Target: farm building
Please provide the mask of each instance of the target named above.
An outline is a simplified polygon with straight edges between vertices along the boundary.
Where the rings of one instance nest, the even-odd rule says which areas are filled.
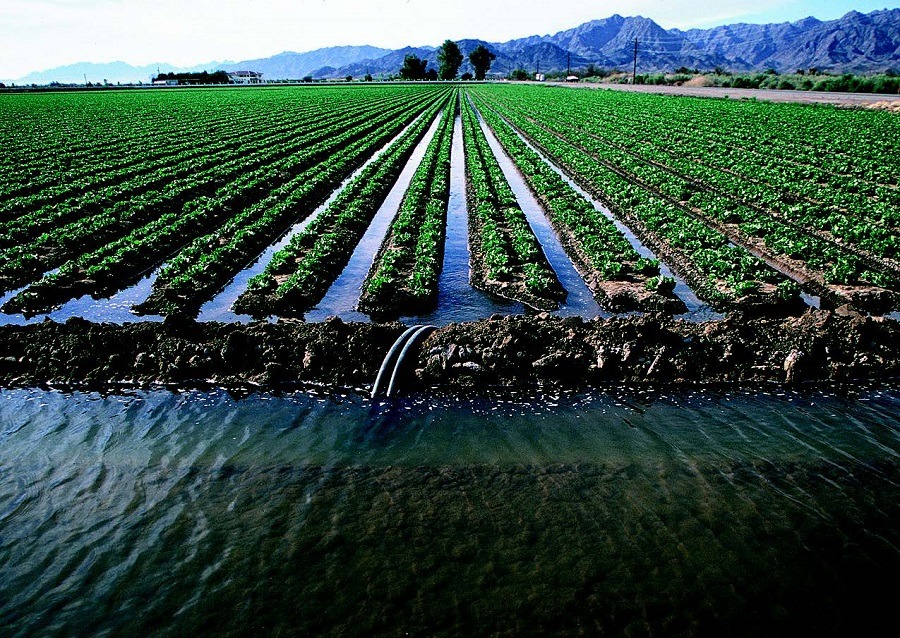
[[[230,72],[229,77],[232,83],[239,84],[261,84],[264,82],[262,78],[263,73],[252,71],[243,70],[239,71]]]

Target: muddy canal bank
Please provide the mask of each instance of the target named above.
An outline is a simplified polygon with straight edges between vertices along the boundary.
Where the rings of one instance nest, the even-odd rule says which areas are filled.
[[[529,386],[546,382],[576,387],[617,383],[771,382],[790,383],[900,377],[900,322],[825,310],[811,310],[801,316],[786,318],[751,318],[734,313],[722,321],[695,323],[654,315],[585,320],[575,317],[560,318],[548,314],[500,317],[442,327],[424,342],[415,365],[419,385],[452,387]],[[290,322],[242,324],[206,323],[182,319],[162,322],[118,325],[72,319],[62,324],[51,321],[25,326],[5,326],[0,331],[0,384],[7,387],[56,383],[98,385],[126,382],[141,385],[169,383],[187,386],[256,384],[277,389],[305,381],[355,387],[372,384],[387,349],[406,327],[399,323],[383,324],[347,323],[335,318],[321,323]]]

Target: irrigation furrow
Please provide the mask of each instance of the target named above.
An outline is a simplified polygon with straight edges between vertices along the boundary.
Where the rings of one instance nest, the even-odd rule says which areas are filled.
[[[377,257],[393,220],[396,216],[413,176],[421,164],[427,147],[435,136],[442,121],[438,116],[424,135],[407,162],[393,186],[374,215],[368,227],[356,245],[350,258],[343,270],[330,286],[325,294],[305,316],[306,321],[320,321],[331,315],[338,316],[346,320],[365,320],[365,315],[359,312],[355,312],[363,285],[373,264],[373,255]]]
[[[362,284],[359,297],[359,308],[368,314],[385,318],[398,316],[403,313],[414,315],[430,308],[435,301],[446,234],[445,230],[449,187],[453,123],[458,97],[454,95],[452,107],[445,109],[437,128],[413,174],[397,208],[397,212],[378,249]]]
[[[494,297],[470,285],[470,263],[471,259],[468,242],[468,212],[466,206],[466,192],[465,161],[463,147],[462,122],[457,103],[457,112],[454,119],[451,153],[449,191],[443,259],[437,284],[436,308],[428,314],[419,314],[411,312],[407,316],[415,314],[417,323],[444,325],[455,322],[474,321],[497,314],[519,314],[525,311],[522,304]]]
[[[506,153],[483,118],[480,112],[476,109],[476,115],[482,131],[515,197],[539,243],[545,256],[567,294],[565,299],[560,305],[559,314],[566,316],[579,316],[589,319],[601,314],[600,308],[581,273],[577,270],[548,220],[547,214],[537,200],[512,160]]]
[[[489,146],[468,100],[463,100],[463,131],[467,172],[467,198],[469,213],[469,235],[472,260],[472,285],[499,297],[518,301],[536,309],[556,310],[566,294],[549,263],[515,198]]]
[[[321,299],[350,259],[354,248],[368,227],[372,218],[439,110],[448,102],[449,95],[445,94],[417,122],[400,136],[378,160],[374,162],[343,190],[329,208],[325,211],[301,233],[295,236],[285,249],[276,254],[262,275],[251,280],[247,290],[238,300],[236,310],[258,316],[301,316]]]
[[[223,290],[201,307],[198,319],[202,321],[220,321],[249,319],[251,315],[237,314],[232,310],[237,300],[247,289],[249,281],[263,273],[275,254],[288,246],[293,238],[301,233],[323,213],[336,200],[349,184],[353,181],[374,162],[380,158],[391,145],[394,139],[385,144],[347,177],[341,183],[329,196],[325,201],[318,205],[310,215],[290,228],[287,232],[255,259],[252,264],[236,275]]]
[[[197,239],[170,262],[161,273],[148,300],[139,307],[140,312],[155,312],[163,314],[180,313],[195,314],[206,300],[212,297],[301,216],[305,216],[330,194],[348,174],[365,161],[373,149],[383,143],[404,126],[404,121],[387,123],[379,136],[367,138],[354,146],[330,157],[327,164],[311,170],[291,188],[284,188],[233,218],[215,233]],[[438,94],[427,109],[431,113],[443,99],[443,94]]]

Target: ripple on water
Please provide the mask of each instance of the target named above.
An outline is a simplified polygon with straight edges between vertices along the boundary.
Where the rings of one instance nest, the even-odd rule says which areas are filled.
[[[801,392],[640,390],[622,387],[596,393],[544,392],[501,395],[409,397],[395,402],[371,401],[361,394],[327,392],[234,397],[225,392],[139,392],[116,396],[31,390],[4,391],[0,407],[0,623],[6,635],[91,632],[121,634],[251,631],[251,627],[306,633],[481,633],[507,631],[571,632],[597,623],[609,633],[699,627],[710,631],[833,628],[849,631],[864,616],[873,622],[887,617],[898,592],[900,497],[900,392],[890,388]]]

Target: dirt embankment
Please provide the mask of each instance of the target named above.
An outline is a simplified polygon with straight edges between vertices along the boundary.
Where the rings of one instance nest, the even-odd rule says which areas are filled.
[[[419,385],[452,387],[527,386],[547,382],[576,387],[617,383],[815,382],[900,378],[900,325],[896,321],[825,310],[811,310],[802,316],[786,318],[752,318],[736,313],[719,322],[691,323],[662,315],[586,320],[548,315],[496,317],[478,322],[452,325],[437,331],[423,343],[415,368]],[[95,324],[80,320],[0,328],[0,386],[31,386],[46,383],[100,386],[125,382],[140,385],[171,383],[186,386],[259,384],[271,388],[289,387],[303,381],[356,387],[373,383],[383,356],[405,327],[400,324],[348,324],[334,318],[323,323],[282,322],[245,325],[202,323],[186,320],[123,325]]]
[[[29,386],[46,383],[101,385],[125,382],[140,385],[167,383],[198,386],[210,383],[227,387],[251,383],[274,387],[299,382],[319,382],[328,384],[352,386],[373,381],[384,354],[403,330],[402,325],[346,324],[338,319],[317,323],[290,322],[243,324],[198,322],[173,318],[161,323],[99,324],[73,318],[61,324],[48,321],[28,326],[8,326],[0,330],[0,385]]]
[[[692,323],[661,315],[589,321],[541,316],[535,319],[519,317],[498,318],[476,324],[452,326],[434,334],[425,344],[419,376],[424,383],[479,386],[556,381],[569,385],[594,385],[608,383],[780,382],[831,381],[890,378],[900,376],[900,324],[893,321],[814,309],[797,318],[751,318],[735,312],[720,322]]]

